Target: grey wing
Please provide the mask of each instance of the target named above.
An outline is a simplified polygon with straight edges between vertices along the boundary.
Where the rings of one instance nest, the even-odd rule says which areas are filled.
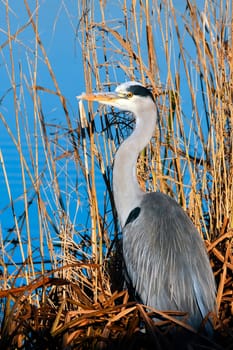
[[[126,268],[133,286],[143,302],[148,305],[155,307],[161,310],[176,310],[189,312],[192,325],[200,323],[202,318],[209,312],[215,310],[215,282],[204,244],[200,236],[195,227],[187,215],[179,205],[171,198],[158,192],[145,195],[140,205],[140,211],[135,219],[128,222],[123,229],[123,251]]]

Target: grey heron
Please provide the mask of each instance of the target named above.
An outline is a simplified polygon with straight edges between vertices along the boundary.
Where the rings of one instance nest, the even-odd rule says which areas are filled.
[[[136,121],[136,125],[133,132],[120,146],[115,156],[113,171],[113,192],[115,204],[123,233],[123,255],[128,275],[137,294],[144,304],[162,310],[175,310],[187,312],[189,316],[188,322],[196,329],[198,329],[204,317],[210,312],[215,311],[215,281],[203,240],[189,217],[177,202],[169,196],[159,192],[147,193],[141,189],[137,180],[136,169],[138,155],[150,141],[157,123],[157,111],[154,98],[150,90],[137,82],[131,81],[119,85],[114,92],[83,94],[78,98],[90,101],[97,101],[102,104],[109,105],[132,113]]]

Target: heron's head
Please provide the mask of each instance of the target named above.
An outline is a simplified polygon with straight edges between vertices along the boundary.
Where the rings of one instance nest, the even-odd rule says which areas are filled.
[[[137,114],[137,113],[141,111],[150,110],[155,108],[155,103],[154,98],[150,90],[145,87],[141,84],[137,82],[133,81],[123,83],[116,88],[115,92],[105,92],[86,94],[85,93],[77,97],[80,99],[91,101],[97,101],[103,104],[113,106],[125,111],[129,111]]]

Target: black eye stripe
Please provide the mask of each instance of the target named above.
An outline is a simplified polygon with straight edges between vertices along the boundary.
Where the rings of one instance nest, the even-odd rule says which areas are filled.
[[[135,95],[142,96],[150,96],[154,102],[154,98],[150,90],[144,87],[145,86],[137,85],[132,85],[128,87],[127,91],[131,92]]]

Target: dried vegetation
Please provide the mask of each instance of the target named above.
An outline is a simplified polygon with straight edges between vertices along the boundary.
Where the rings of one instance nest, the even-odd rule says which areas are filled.
[[[232,51],[233,41],[232,5],[230,0],[208,1],[200,9],[194,1],[186,0],[182,6],[171,0],[101,2],[79,0],[76,23],[65,1],[61,1],[61,7],[75,29],[73,34],[82,53],[85,91],[114,89],[116,84],[124,80],[138,80],[150,87],[155,95],[160,118],[159,126],[150,145],[141,154],[138,161],[138,179],[145,190],[159,190],[177,199],[190,216],[205,240],[217,285],[218,318],[213,316],[217,336],[211,341],[195,334],[185,322],[185,313],[182,321],[176,321],[174,313],[147,309],[131,300],[126,290],[122,290],[121,265],[118,250],[120,233],[114,207],[111,183],[111,169],[118,144],[132,131],[133,123],[129,115],[92,105],[84,106],[80,103],[78,119],[73,118],[71,108],[61,90],[40,33],[40,0],[36,1],[36,6],[24,0],[24,8],[27,20],[14,31],[16,16],[6,0],[1,5],[5,10],[6,27],[1,29],[7,39],[0,43],[2,55],[11,86],[0,98],[1,108],[0,119],[18,155],[22,191],[19,197],[15,198],[7,167],[6,154],[0,150],[1,172],[4,188],[9,199],[9,207],[0,209],[2,214],[8,213],[10,225],[7,232],[1,231],[1,322],[0,349],[159,349],[178,348],[171,329],[178,328],[183,336],[184,329],[189,329],[189,337],[193,339],[190,349],[215,349],[233,349],[233,257],[232,250],[233,228],[233,149],[232,135],[233,115],[233,56]],[[63,123],[51,123],[46,113],[46,104],[52,100],[58,108],[56,113],[63,116]],[[17,61],[16,45],[26,48],[27,66]],[[14,129],[8,121],[7,107],[9,103],[13,106],[15,121]],[[22,34],[30,30],[31,42],[25,42]],[[40,78],[41,70],[49,77],[49,82]],[[164,318],[158,321],[151,320],[153,315]],[[31,226],[36,219],[36,236]],[[116,17],[108,11],[116,8]],[[19,202],[23,210],[17,207]],[[31,215],[31,206],[35,211]]]

